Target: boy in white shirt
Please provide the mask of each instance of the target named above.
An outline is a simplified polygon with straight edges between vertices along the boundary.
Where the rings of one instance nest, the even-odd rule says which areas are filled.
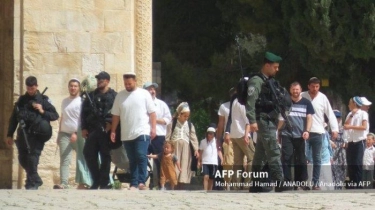
[[[218,167],[218,154],[216,146],[216,142],[215,135],[216,129],[210,126],[207,130],[206,134],[206,138],[204,139],[200,142],[199,151],[200,154],[199,157],[198,167],[202,166],[202,172],[204,176],[204,190],[208,191],[212,190],[216,172]]]
[[[363,161],[363,171],[362,182],[363,180],[366,184],[368,180],[371,184],[365,187],[366,188],[371,189],[372,187],[373,178],[374,168],[375,153],[375,149],[373,146],[373,144],[375,140],[375,134],[371,133],[367,134],[366,144],[366,148],[364,152]]]

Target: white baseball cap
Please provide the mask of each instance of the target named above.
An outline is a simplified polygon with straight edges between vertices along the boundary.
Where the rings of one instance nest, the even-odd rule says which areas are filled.
[[[368,106],[369,106],[373,103],[371,102],[365,97],[360,97],[361,100],[363,105]]]

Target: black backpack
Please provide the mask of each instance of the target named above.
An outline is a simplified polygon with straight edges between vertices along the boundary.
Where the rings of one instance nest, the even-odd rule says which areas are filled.
[[[246,77],[242,77],[238,83],[236,87],[236,97],[239,103],[243,105],[246,105],[247,98],[248,92],[248,87],[247,83],[249,79],[255,76],[258,76],[264,80],[265,80],[264,76],[260,73],[253,73]]]

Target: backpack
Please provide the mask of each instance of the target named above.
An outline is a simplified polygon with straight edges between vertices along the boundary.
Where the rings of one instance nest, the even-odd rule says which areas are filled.
[[[252,73],[247,77],[242,77],[238,83],[236,87],[236,92],[232,97],[230,101],[230,109],[227,123],[225,127],[225,132],[230,132],[230,126],[232,122],[231,115],[232,117],[232,106],[235,99],[237,99],[240,104],[242,105],[246,105],[248,92],[248,87],[247,83],[249,79],[255,76],[259,76],[261,78],[265,81],[267,79],[260,73]]]

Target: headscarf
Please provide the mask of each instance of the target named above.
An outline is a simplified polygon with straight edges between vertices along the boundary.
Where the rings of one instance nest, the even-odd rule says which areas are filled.
[[[176,111],[174,115],[175,118],[176,116],[176,118],[182,113],[186,112],[190,112],[190,110],[189,106],[187,102],[184,102],[180,103],[176,109]]]

